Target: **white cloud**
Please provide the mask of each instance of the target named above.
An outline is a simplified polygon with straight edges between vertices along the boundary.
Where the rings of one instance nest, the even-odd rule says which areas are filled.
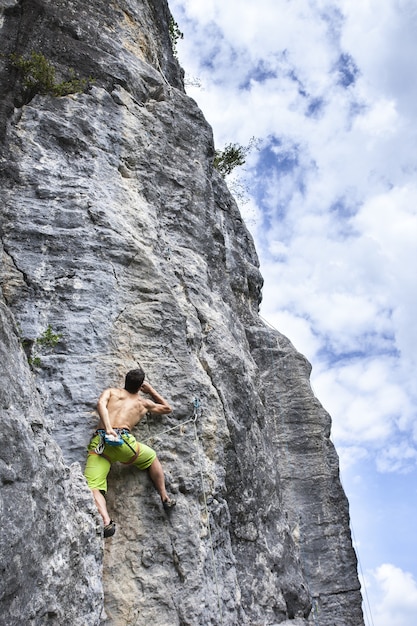
[[[391,300],[393,328],[395,334],[397,347],[401,352],[405,368],[410,369],[417,364],[417,328],[414,318],[414,312],[417,307],[417,288],[414,269],[417,258],[416,250],[417,232],[417,189],[413,184],[393,189],[384,195],[372,197],[365,203],[356,219],[357,226],[370,238],[377,243],[383,255],[383,263],[380,270],[383,276],[385,293]]]
[[[387,448],[381,451],[377,459],[377,467],[380,472],[392,472],[407,473],[417,466],[417,448],[412,446],[408,441],[403,441],[395,445],[391,445]]]
[[[383,447],[393,436],[399,436],[398,421],[400,414],[413,412],[408,399],[400,385],[390,380],[392,368],[391,358],[379,358],[372,359],[358,359],[330,367],[321,369],[312,377],[314,389],[318,397],[326,400],[325,407],[333,417],[333,438],[341,445],[357,445],[362,442],[376,449]]]
[[[376,626],[414,626],[416,622],[417,610],[417,583],[412,574],[401,569],[391,564],[386,563],[381,565],[375,570],[367,574],[364,584],[367,586],[367,591],[370,601],[372,617],[372,623]],[[370,620],[367,624],[371,624]]]
[[[340,469],[342,476],[345,471],[354,466],[359,462],[365,460],[369,458],[369,452],[365,446],[344,446],[342,445],[337,448],[339,459]],[[362,476],[356,475],[352,481],[353,484],[358,483],[362,481]]]
[[[396,105],[394,100],[387,100],[382,98],[378,100],[362,114],[355,117],[353,124],[353,129],[358,132],[369,137],[369,146],[374,145],[376,140],[392,137],[396,132],[399,119],[398,113],[396,109]]]
[[[268,315],[267,320],[275,329],[280,329],[285,328],[285,335],[291,339],[295,346],[302,345],[304,349],[304,354],[308,357],[309,354],[315,354],[320,347],[320,343],[316,335],[313,333],[311,325],[308,320],[293,314],[288,311],[282,310],[277,310],[276,312]]]
[[[404,0],[381,2],[377,0],[371,0],[353,3],[349,0],[342,0],[343,13],[346,17],[342,35],[342,45],[353,52],[363,72],[377,89],[395,96],[403,113],[414,116],[414,106],[416,95],[416,82],[411,79],[415,70],[415,32],[417,24],[417,9],[414,0]]]

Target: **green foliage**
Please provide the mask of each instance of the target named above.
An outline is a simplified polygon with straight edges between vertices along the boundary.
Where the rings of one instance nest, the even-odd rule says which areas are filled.
[[[29,365],[33,368],[38,368],[42,366],[42,361],[41,356],[53,350],[59,342],[62,337],[62,333],[55,333],[50,324],[40,336],[34,340],[28,339],[22,339],[21,342],[27,357]]]
[[[40,93],[44,94],[52,92],[55,84],[55,70],[47,61],[43,55],[32,51],[29,59],[25,59],[23,56],[11,55],[11,59],[14,65],[20,72],[22,76],[22,81],[23,87],[29,91],[33,91],[36,93]]]
[[[220,173],[224,177],[228,175],[237,167],[242,165],[246,162],[246,158],[249,153],[254,147],[259,150],[260,140],[252,137],[246,147],[239,144],[233,143],[228,144],[223,150],[216,150],[215,153],[213,165]]]
[[[178,40],[183,39],[184,36],[179,27],[177,23],[171,15],[169,23],[169,32],[171,40],[172,48],[174,56],[177,57],[177,46]]]
[[[62,337],[62,334],[53,332],[52,328],[49,324],[47,328],[40,337],[36,339],[36,343],[41,346],[51,348],[53,349],[59,342]]]
[[[75,72],[71,67],[70,72],[70,79],[54,85],[54,95],[59,96],[64,96],[73,93],[80,93],[86,91],[91,84],[93,84],[94,80],[90,78],[88,79],[81,79],[76,77]]]
[[[20,72],[22,79],[22,84],[27,102],[37,94],[59,96],[63,96],[74,93],[85,91],[90,85],[93,82],[91,78],[87,79],[80,79],[75,76],[74,70],[70,69],[70,77],[68,81],[56,82],[56,78],[55,69],[43,54],[32,51],[28,59],[14,54],[10,57],[13,64]]]
[[[236,167],[244,164],[246,159],[246,152],[244,147],[238,144],[229,143],[222,151],[218,150],[215,151],[214,166],[220,173],[224,177],[232,172]]]
[[[37,368],[41,367],[42,363],[40,357],[38,356],[33,356],[35,357],[29,356],[28,357],[28,361],[29,365],[33,368]]]

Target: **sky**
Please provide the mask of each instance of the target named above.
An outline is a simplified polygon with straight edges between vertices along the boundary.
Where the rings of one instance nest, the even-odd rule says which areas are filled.
[[[366,626],[414,626],[417,622],[417,424],[416,420],[417,304],[416,271],[417,249],[417,2],[411,0],[169,0],[171,11],[184,36],[177,44],[178,57],[184,69],[187,93],[197,101],[213,129],[217,149],[232,143],[252,147],[245,164],[227,178],[255,241],[265,282],[261,315],[295,345],[312,363],[312,388],[333,419],[332,436],[340,458],[342,482],[349,499],[353,536],[359,559]]]

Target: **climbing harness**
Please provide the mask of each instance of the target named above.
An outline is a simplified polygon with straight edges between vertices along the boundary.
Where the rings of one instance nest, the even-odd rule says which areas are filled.
[[[106,445],[113,446],[120,446],[125,443],[132,451],[136,458],[138,454],[137,450],[136,450],[126,441],[125,436],[131,432],[127,429],[121,429],[116,428],[112,429],[117,433],[117,438],[113,435],[108,435],[104,429],[98,429],[95,434],[98,434],[100,438],[97,446],[94,451],[97,455],[102,455]]]

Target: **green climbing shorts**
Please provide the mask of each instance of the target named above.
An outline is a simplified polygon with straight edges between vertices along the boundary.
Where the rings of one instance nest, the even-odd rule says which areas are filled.
[[[84,475],[90,489],[97,489],[107,493],[107,476],[113,462],[119,462],[129,465],[133,465],[142,470],[147,469],[156,458],[156,454],[154,450],[144,444],[137,442],[134,436],[131,433],[122,435],[125,442],[122,446],[114,446],[106,445],[102,454],[97,454],[95,450],[100,442],[100,435],[95,433],[88,446],[88,456],[85,468]],[[132,452],[136,449],[136,455]],[[128,442],[129,446],[125,443]]]

